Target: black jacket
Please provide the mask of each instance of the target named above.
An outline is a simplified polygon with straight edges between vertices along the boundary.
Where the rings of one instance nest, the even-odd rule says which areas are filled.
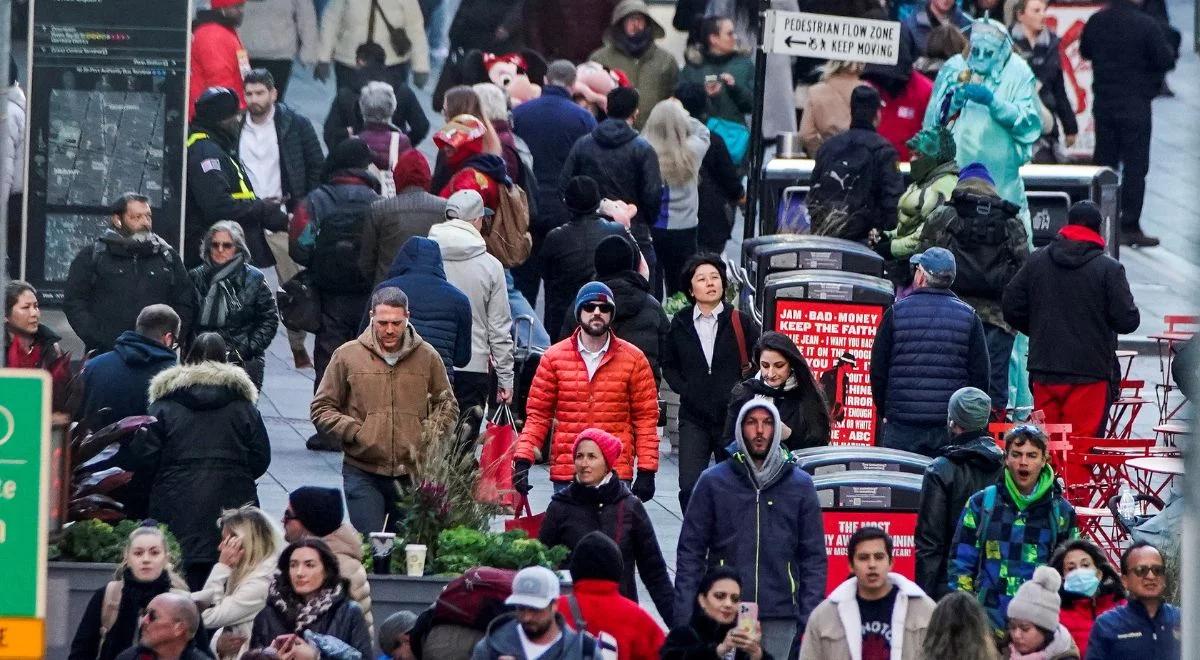
[[[1002,304],[1005,322],[1030,337],[1028,368],[1032,381],[1046,383],[1079,383],[1119,379],[1116,359],[1117,335],[1134,332],[1140,324],[1140,312],[1132,296],[1123,264],[1103,253],[1103,242],[1099,235],[1076,225],[1068,225],[1051,244],[1034,252],[1005,289]]]
[[[701,608],[696,607],[688,624],[674,628],[668,634],[660,651],[660,660],[725,660],[726,656],[718,656],[716,650],[736,623],[720,624],[705,614]],[[750,655],[738,650],[734,656],[734,660],[749,660]],[[772,660],[772,656],[763,649],[762,660]]]
[[[926,469],[923,480],[915,534],[916,556],[915,582],[932,598],[939,599],[948,593],[947,568],[953,538],[963,509],[969,497],[985,487],[998,481],[1004,470],[1004,455],[991,437],[985,434],[959,434]]]
[[[563,195],[572,176],[587,175],[597,181],[602,197],[637,204],[638,210],[633,231],[640,240],[658,218],[663,196],[661,176],[656,152],[627,122],[615,119],[605,119],[589,134],[579,139],[568,154],[559,178],[559,194]]]
[[[354,71],[350,85],[340,87],[327,115],[323,129],[323,136],[327,147],[330,152],[342,141],[353,135],[357,135],[363,128],[363,120],[359,106],[360,91],[368,82],[379,81],[392,85],[397,101],[396,109],[392,117],[392,123],[407,135],[413,145],[418,145],[429,133],[430,123],[413,91],[404,78],[397,77],[385,67],[369,66]]]
[[[735,423],[743,405],[756,396],[769,397],[779,411],[782,421],[790,430],[790,434],[783,438],[783,443],[790,451],[828,445],[831,437],[831,423],[828,405],[805,359],[793,341],[779,333],[769,333],[760,340],[764,348],[784,354],[790,365],[797,384],[793,389],[774,388],[763,382],[757,374],[735,385],[731,391],[725,421],[723,438],[732,440],[735,436]],[[756,359],[761,351],[755,354]]]
[[[1129,0],[1112,0],[1107,6],[1094,14],[1088,19],[1080,39],[1080,52],[1082,57],[1092,62],[1092,88],[1097,106],[1130,101],[1147,104],[1158,94],[1166,73],[1174,67],[1174,54],[1168,42],[1167,34],[1155,19]]]
[[[1067,93],[1059,54],[1060,38],[1049,29],[1044,29],[1035,43],[1030,43],[1023,29],[1013,27],[1014,51],[1026,59],[1035,76],[1042,86],[1039,92],[1039,97],[1044,106],[1051,111],[1061,124],[1065,135],[1074,135],[1078,133],[1078,126],[1073,105]]]
[[[343,592],[335,598],[333,606],[305,629],[317,633],[331,636],[346,643],[361,653],[364,659],[373,657],[370,627],[366,623],[364,615],[357,603],[346,595],[346,589],[343,585]],[[275,638],[281,635],[297,633],[295,625],[268,597],[268,603],[255,617],[250,638],[250,648],[259,648],[268,647]]]
[[[111,660],[133,645],[142,613],[154,597],[170,591],[172,587],[168,573],[164,571],[157,579],[151,582],[139,582],[127,567],[121,578],[123,585],[117,617],[111,628],[104,637],[102,642],[100,630],[104,599],[108,584],[96,590],[89,601],[76,630],[70,649],[68,660]]]
[[[557,342],[566,335],[555,333],[561,328],[564,315],[569,315],[579,289],[593,279],[595,250],[601,241],[608,236],[626,236],[625,226],[594,213],[575,216],[567,223],[552,230],[547,234],[538,257],[541,264],[541,274],[545,284],[545,326],[551,334],[551,342]]]
[[[661,358],[670,323],[657,300],[651,295],[649,283],[639,274],[633,271],[625,271],[597,279],[613,291],[616,308],[615,317],[612,322],[612,330],[620,338],[631,343],[644,353],[655,375],[656,382],[661,382]],[[578,325],[578,319],[573,315],[573,306],[566,311],[562,328],[562,337],[569,336]]]
[[[870,191],[862,191],[871,206],[844,230],[838,233],[838,237],[856,241],[866,239],[872,227],[884,230],[895,228],[897,221],[897,206],[899,198],[906,188],[897,164],[898,155],[895,147],[872,126],[852,123],[851,128],[830,138],[818,150],[811,178],[813,182],[820,181],[826,171],[832,169],[837,161],[864,147],[870,154]]]
[[[710,247],[715,250],[719,245],[723,250],[724,243],[730,238],[733,221],[732,205],[737,203],[744,194],[740,173],[734,163],[723,138],[717,132],[710,132],[710,144],[702,162],[698,187],[699,195],[698,230],[697,240],[701,248]]]
[[[176,353],[165,346],[132,330],[126,330],[118,336],[114,350],[97,356],[86,362],[82,375],[84,386],[84,398],[80,413],[82,419],[89,419],[101,409],[110,408],[111,412],[97,420],[96,429],[129,416],[145,415],[148,407],[147,392],[150,381],[156,374],[176,364],[178,360]]]
[[[188,138],[187,165],[186,231],[184,243],[184,260],[189,268],[200,265],[199,248],[204,234],[213,223],[223,220],[237,221],[243,228],[254,264],[261,267],[274,266],[274,259],[266,242],[264,230],[283,231],[287,229],[288,217],[279,206],[255,197],[245,166],[238,157],[236,141],[219,129],[194,123]]]
[[[216,331],[223,337],[230,348],[237,351],[242,360],[249,361],[263,356],[274,337],[279,323],[279,317],[274,297],[262,271],[249,265],[244,265],[241,273],[230,278],[229,283],[238,303],[229,307],[224,327],[207,327],[201,324],[199,314],[213,274],[219,268],[206,264],[191,270],[188,275],[196,288],[199,304],[195,332]]]
[[[104,352],[111,350],[119,334],[135,327],[136,318],[144,307],[158,303],[170,305],[182,320],[181,336],[186,336],[192,323],[197,304],[193,287],[179,255],[160,238],[154,235],[153,240],[134,240],[108,229],[99,239],[81,249],[72,262],[66,281],[63,307],[69,323],[89,350]]]
[[[517,50],[524,4],[524,0],[463,0],[450,25],[448,33],[450,50],[461,49],[465,52],[476,49],[491,53],[507,53]],[[503,26],[509,34],[508,38],[501,40],[496,39],[496,29]]]
[[[257,394],[249,376],[237,366],[206,361],[195,365],[183,365],[163,371],[151,381],[149,414],[159,419],[150,433],[139,437],[130,445],[138,470],[153,476],[150,498],[150,516],[168,526],[180,542],[184,563],[215,562],[218,557],[219,531],[214,524],[223,510],[258,503],[255,480],[263,475],[270,463],[271,450],[263,420],[255,405]]]
[[[280,158],[282,191],[289,199],[288,208],[300,202],[310,191],[320,185],[322,176],[325,158],[317,135],[310,121],[285,104],[281,102],[276,104],[274,118]]]
[[[710,369],[696,331],[693,318],[694,303],[674,314],[664,348],[662,363],[663,375],[673,391],[680,396],[680,417],[699,423],[713,426],[723,424],[731,390],[742,380],[740,355],[731,321],[732,309],[728,304],[718,317],[718,326],[713,353],[713,362]],[[749,360],[753,355],[753,348],[758,338],[758,332],[749,316],[739,312],[746,341],[745,352]]]
[[[554,495],[546,511],[538,539],[548,547],[564,545],[572,549],[588,532],[599,531],[613,539],[621,550],[624,566],[620,589],[622,595],[637,602],[637,591],[634,575],[635,565],[662,619],[668,621],[673,619],[673,586],[651,520],[642,503],[614,473],[606,483],[595,489],[573,482],[564,490]]]

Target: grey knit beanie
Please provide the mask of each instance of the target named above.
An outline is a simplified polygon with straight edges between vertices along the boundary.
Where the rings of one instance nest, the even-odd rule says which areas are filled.
[[[956,391],[949,400],[948,413],[948,420],[966,431],[973,431],[982,430],[987,427],[992,403],[988,394],[974,387],[965,387]]]
[[[1058,572],[1050,566],[1043,565],[1036,568],[1032,579],[1022,584],[1008,606],[1007,613],[1008,618],[1027,621],[1040,628],[1051,631],[1058,630],[1061,604],[1059,592],[1062,580]]]

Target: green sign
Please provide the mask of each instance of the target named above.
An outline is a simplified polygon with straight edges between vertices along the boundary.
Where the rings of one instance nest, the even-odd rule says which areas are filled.
[[[48,374],[40,370],[1,369],[0,374],[0,565],[5,567],[4,587],[0,589],[0,617],[44,617],[47,541],[47,507],[49,479],[49,436],[51,420],[51,382]]]

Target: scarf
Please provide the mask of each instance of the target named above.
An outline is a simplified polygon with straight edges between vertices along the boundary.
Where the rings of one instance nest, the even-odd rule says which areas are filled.
[[[614,29],[614,34],[613,39],[618,49],[635,58],[640,58],[649,48],[654,42],[653,30],[649,27],[631,37],[626,34],[622,28]]]
[[[198,324],[203,328],[224,328],[230,309],[240,306],[238,298],[232,281],[234,276],[243,270],[245,260],[245,256],[239,253],[235,257],[212,273],[208,288],[203,301]]]
[[[1013,479],[1010,471],[1006,469],[1004,473],[1005,485],[1010,496],[1016,505],[1019,511],[1023,511],[1040,499],[1052,488],[1054,481],[1054,473],[1050,465],[1045,465],[1030,495],[1023,495]]]
[[[328,612],[343,595],[343,588],[340,582],[333,587],[327,587],[319,589],[304,600],[299,600],[295,594],[284,594],[277,588],[280,580],[285,580],[287,576],[279,576],[270,585],[268,597],[268,602],[284,616],[285,620],[294,624],[295,634],[300,635],[322,616]]]

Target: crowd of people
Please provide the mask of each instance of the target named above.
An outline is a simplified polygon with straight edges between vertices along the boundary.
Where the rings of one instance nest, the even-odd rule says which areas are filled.
[[[903,20],[900,62],[889,66],[767,58],[767,88],[755,90],[752,33],[758,3],[679,0],[673,26],[689,33],[682,64],[658,42],[666,33],[643,0],[464,0],[447,28],[442,2],[409,0],[212,0],[195,19],[187,148],[186,230],[181,253],[155,233],[149,198],[130,191],[113,204],[109,227],[74,257],[64,290],[67,321],[88,351],[79,378],[40,315],[38,291],[18,279],[5,290],[5,364],[50,371],[56,384],[54,407],[91,430],[140,414],[155,417],[121,449],[119,463],[135,475],[119,501],[125,517],[153,519],[130,534],[117,576],[93,596],[70,650],[74,658],[369,658],[588,658],[1078,658],[1179,657],[1180,609],[1166,602],[1166,556],[1143,542],[1124,549],[1118,566],[1080,534],[1043,430],[1018,424],[998,444],[987,425],[1012,410],[1009,358],[1026,350],[1034,408],[1086,435],[1099,430],[1111,401],[1117,334],[1133,332],[1141,321],[1121,263],[1106,255],[1099,207],[1077,201],[1054,242],[1034,252],[1020,165],[1062,161],[1080,133],[1043,1],[801,3],[811,11]],[[921,496],[913,580],[896,573],[894,539],[876,526],[857,529],[846,546],[851,576],[827,594],[828,555],[817,490],[791,452],[827,445],[839,413],[795,341],[737,308],[723,253],[744,194],[749,143],[797,129],[815,165],[807,204],[812,233],[858,241],[882,255],[898,295],[876,330],[869,375],[883,446],[929,455]],[[430,437],[454,437],[470,451],[486,411],[500,403],[520,407],[511,486],[527,496],[536,462],[547,462],[553,493],[538,538],[569,549],[570,595],[545,567],[518,571],[501,615],[455,637],[459,654],[435,650],[428,620],[409,612],[373,620],[361,532],[405,530],[403,505]],[[1164,17],[1131,0],[1111,0],[1078,37],[1095,73],[1096,162],[1122,168],[1121,242],[1152,247],[1139,225],[1150,131],[1150,105],[1175,57]],[[259,508],[255,482],[271,467],[271,443],[257,405],[269,346],[283,321],[296,369],[315,369],[308,450],[342,452],[342,489],[298,488],[278,523]],[[295,61],[337,87],[322,132],[283,100]],[[661,387],[679,395],[678,493],[659,484]],[[683,519],[672,577],[645,502],[678,496]],[[435,127],[416,98],[441,63]],[[765,109],[763,135],[751,135],[748,116],[757,102]],[[640,577],[666,632],[637,600]],[[160,522],[178,539],[181,556],[172,562]],[[273,293],[262,270],[273,267],[286,295]],[[438,153],[432,164],[417,148],[430,135]],[[912,163],[907,186],[896,164]]]

